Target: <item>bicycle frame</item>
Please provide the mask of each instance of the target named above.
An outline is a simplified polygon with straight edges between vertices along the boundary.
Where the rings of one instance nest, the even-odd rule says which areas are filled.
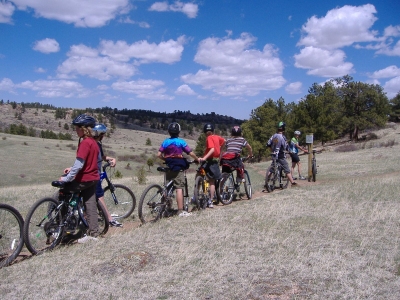
[[[114,185],[112,184],[111,180],[108,176],[107,172],[106,171],[107,167],[111,166],[110,165],[110,163],[108,162],[102,166],[102,171],[100,174],[100,182],[103,182],[101,181],[106,180],[108,186],[111,192],[112,197],[116,205],[119,203],[114,193],[115,189]]]

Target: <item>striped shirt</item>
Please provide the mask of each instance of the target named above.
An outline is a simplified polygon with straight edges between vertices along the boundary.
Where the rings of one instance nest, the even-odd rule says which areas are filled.
[[[242,137],[231,137],[226,140],[226,152],[234,153],[239,154],[241,153],[243,146],[244,148],[247,144],[247,141]]]

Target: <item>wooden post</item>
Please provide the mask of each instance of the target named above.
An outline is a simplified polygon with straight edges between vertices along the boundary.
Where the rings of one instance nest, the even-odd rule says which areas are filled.
[[[308,133],[310,134],[306,134],[306,140],[308,151],[308,180],[310,183],[312,176],[312,160],[313,142],[313,133]]]

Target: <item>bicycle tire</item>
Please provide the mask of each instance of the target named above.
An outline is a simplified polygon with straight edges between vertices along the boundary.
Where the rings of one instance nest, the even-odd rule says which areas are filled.
[[[11,264],[17,257],[21,251],[24,245],[23,234],[23,226],[24,222],[23,218],[17,209],[9,205],[5,204],[0,204],[0,268],[5,267]]]
[[[287,176],[282,169],[281,167],[279,171],[280,181],[281,179],[280,184],[280,188],[282,189],[286,189],[288,187],[289,181],[288,177]]]
[[[233,177],[231,173],[222,173],[222,177],[219,190],[220,190],[220,202],[224,205],[228,205],[232,203],[235,189],[234,181]]]
[[[275,189],[276,177],[275,171],[271,173],[270,171],[272,167],[269,167],[267,170],[265,178],[265,184],[264,186],[268,192],[271,192]]]
[[[314,183],[316,180],[317,169],[316,165],[316,161],[313,161],[312,164],[312,179]]]
[[[208,195],[205,194],[204,187],[204,178],[201,176],[197,176],[195,180],[194,193],[194,197],[198,210],[202,209],[206,209],[208,200]]]
[[[245,178],[244,187],[246,195],[249,200],[252,198],[252,188],[249,174],[248,174],[247,170],[244,170],[244,180]]]
[[[33,204],[28,213],[25,220],[23,230],[23,237],[27,248],[34,256],[42,253],[45,251],[54,249],[61,241],[63,234],[63,219],[61,215],[61,210],[54,209],[61,203],[52,198],[42,198]]]
[[[107,218],[107,215],[106,210],[101,203],[102,202],[97,201],[98,217],[98,221],[99,231],[100,235],[104,235],[108,232],[109,228],[109,222]]]
[[[163,189],[160,185],[156,184],[151,184],[145,189],[140,198],[138,209],[138,214],[140,219],[143,224],[150,222],[154,222],[158,220],[161,216],[162,212],[162,204],[165,202],[162,195]]]
[[[113,193],[108,186],[104,188],[104,200],[106,204],[106,207],[109,211],[112,217],[116,219],[121,219],[128,218],[133,212],[136,206],[136,198],[133,192],[127,187],[123,185],[119,184],[113,184],[115,189]],[[114,195],[118,201],[118,204],[115,204]]]

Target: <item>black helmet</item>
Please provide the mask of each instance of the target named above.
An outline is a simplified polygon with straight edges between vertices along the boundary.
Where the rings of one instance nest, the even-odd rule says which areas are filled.
[[[279,128],[277,129],[282,129],[284,132],[286,124],[286,123],[282,121],[280,122],[279,122],[277,127]]]
[[[208,123],[204,125],[203,132],[206,133],[208,131],[214,132],[214,126],[212,124]]]
[[[93,128],[95,126],[96,122],[96,120],[91,116],[85,114],[81,114],[72,121],[72,125],[78,126],[81,127],[89,127]]]
[[[168,129],[168,133],[171,135],[177,135],[179,134],[181,130],[181,126],[178,123],[174,122],[170,124],[169,123]]]
[[[241,136],[242,131],[240,127],[241,126],[233,126],[231,130],[231,135],[234,136]]]

